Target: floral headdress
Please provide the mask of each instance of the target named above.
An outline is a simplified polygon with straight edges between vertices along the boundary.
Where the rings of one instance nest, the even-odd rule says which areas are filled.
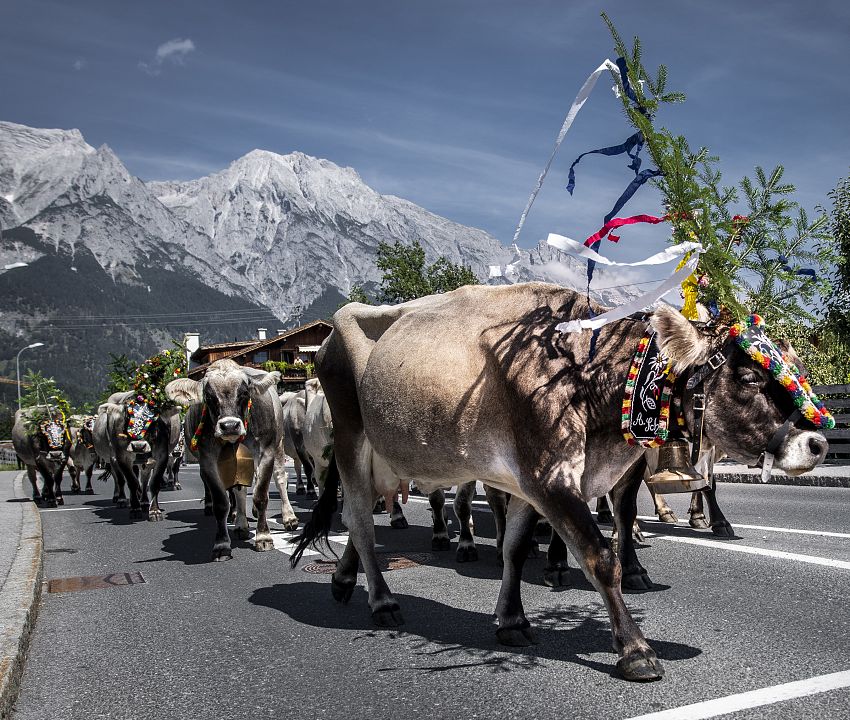
[[[776,345],[766,334],[764,321],[758,314],[752,314],[749,318],[732,326],[730,335],[741,349],[772,374],[776,379],[792,396],[795,405],[806,419],[820,429],[830,429],[835,427],[835,420],[819,398],[814,394],[808,381],[793,362]]]
[[[127,405],[128,423],[128,434],[135,439],[143,439],[152,423],[161,412],[174,404],[164,391],[167,383],[182,376],[185,370],[185,355],[178,349],[165,350],[146,360],[137,368],[133,382],[134,396]]]

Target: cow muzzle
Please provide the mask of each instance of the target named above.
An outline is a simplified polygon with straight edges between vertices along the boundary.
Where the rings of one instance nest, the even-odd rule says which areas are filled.
[[[789,435],[776,457],[775,467],[784,471],[789,475],[794,476],[800,475],[813,469],[823,461],[828,449],[828,441],[822,434],[812,431],[801,431]]]
[[[51,450],[46,453],[46,459],[51,462],[60,462],[64,459],[64,454],[62,450]]]
[[[229,442],[236,442],[246,434],[244,422],[238,417],[229,416],[220,418],[217,423],[214,434],[216,438]]]
[[[129,448],[131,452],[138,455],[141,454],[146,454],[151,452],[151,448],[149,443],[145,440],[134,440],[129,443]]]

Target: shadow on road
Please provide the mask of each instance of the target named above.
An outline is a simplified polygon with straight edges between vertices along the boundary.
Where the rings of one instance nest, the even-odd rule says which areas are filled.
[[[249,599],[252,604],[270,608],[284,613],[297,622],[321,628],[364,631],[355,640],[371,637],[403,641],[409,645],[406,655],[423,660],[402,666],[377,668],[379,672],[411,672],[435,673],[470,666],[492,666],[493,671],[532,670],[546,660],[570,662],[616,677],[614,654],[610,663],[602,663],[580,656],[594,653],[611,651],[611,633],[608,618],[600,602],[578,607],[555,603],[543,611],[528,615],[538,644],[527,648],[508,648],[497,645],[493,617],[488,614],[456,608],[434,600],[403,594],[395,595],[402,608],[407,623],[397,631],[377,630],[372,623],[367,604],[367,594],[361,586],[356,587],[349,606],[343,606],[333,600],[328,583],[307,582],[279,584],[254,590]],[[650,639],[650,644],[662,660],[673,661],[690,659],[701,654],[701,649],[680,643]],[[439,664],[428,663],[435,658],[441,659]],[[635,619],[640,622],[640,613],[635,613]]]

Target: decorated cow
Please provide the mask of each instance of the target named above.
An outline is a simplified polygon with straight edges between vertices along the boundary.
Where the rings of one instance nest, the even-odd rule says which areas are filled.
[[[82,492],[81,478],[84,473],[86,480],[85,494],[94,494],[92,483],[92,477],[97,456],[94,446],[93,431],[96,417],[92,415],[87,416],[72,416],[69,420],[69,431],[71,439],[70,457],[68,466],[71,474],[71,491],[77,493]]]
[[[758,321],[735,328],[695,326],[673,308],[661,307],[648,317],[641,314],[606,323],[594,337],[590,332],[561,333],[558,323],[602,314],[602,309],[573,291],[540,282],[499,287],[474,286],[393,306],[374,307],[351,303],[335,313],[332,332],[317,356],[317,371],[331,409],[334,427],[334,454],[323,493],[291,559],[296,564],[302,551],[329,533],[340,479],[345,489],[343,516],[350,539],[332,577],[332,595],[342,602],[351,599],[360,565],[365,569],[373,621],[386,627],[402,624],[401,611],[380,570],[376,553],[372,508],[375,499],[412,480],[425,492],[478,479],[511,495],[504,544],[503,580],[496,608],[498,641],[510,645],[529,644],[532,637],[520,596],[522,567],[540,514],[544,516],[565,542],[604,601],[610,617],[619,673],[631,681],[661,678],[662,666],[627,609],[621,591],[622,576],[645,572],[633,554],[614,554],[594,520],[586,503],[610,491],[617,505],[631,510],[617,515],[620,537],[629,535],[635,515],[633,498],[645,472],[645,445],[623,438],[632,425],[623,405],[635,389],[630,377],[634,357],[655,343],[668,360],[668,375],[657,380],[662,411],[657,422],[643,422],[639,431],[659,442],[680,422],[687,433],[745,463],[763,462],[796,475],[813,469],[826,455],[827,441],[819,431],[831,419],[789,361],[755,338]]]
[[[70,437],[64,412],[57,407],[46,405],[38,405],[16,411],[12,434],[13,447],[21,461],[26,467],[28,477],[32,486],[33,498],[36,502],[43,501],[48,506],[53,507],[64,504],[61,488],[62,474],[68,462],[71,445]],[[40,493],[38,488],[36,471],[42,476],[43,485]]]

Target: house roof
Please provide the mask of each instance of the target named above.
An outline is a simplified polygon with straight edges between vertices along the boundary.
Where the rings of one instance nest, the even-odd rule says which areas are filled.
[[[262,341],[247,341],[240,343],[224,343],[213,346],[205,346],[199,349],[221,348],[222,349],[228,346],[235,346],[234,350],[223,357],[218,359],[233,359],[274,344],[306,330],[318,326],[324,326],[331,330],[333,325],[323,320],[316,320],[292,329]],[[189,370],[188,375],[194,375],[203,374],[211,363],[205,363]]]

